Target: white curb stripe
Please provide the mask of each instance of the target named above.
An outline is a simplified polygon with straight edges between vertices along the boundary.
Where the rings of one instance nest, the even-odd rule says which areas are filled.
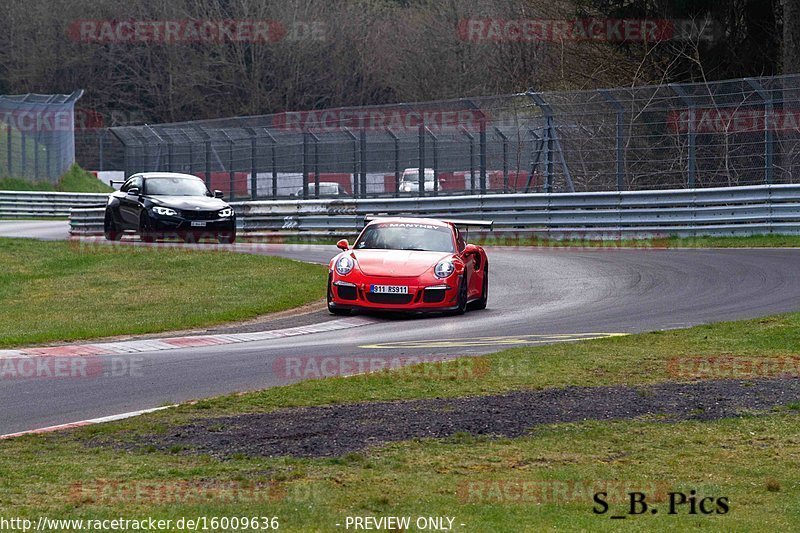
[[[80,427],[108,422],[117,421],[167,409],[178,406],[176,405],[169,405],[160,407],[142,410],[87,420],[65,424],[30,430],[4,435],[0,435],[0,440],[9,439],[25,435],[47,433]]]
[[[29,357],[56,357],[71,356],[75,357],[90,356],[117,355],[201,347],[269,340],[316,333],[327,332],[358,327],[378,322],[376,318],[366,317],[350,317],[307,326],[301,326],[271,331],[180,337],[170,337],[159,339],[149,339],[89,344],[23,348],[11,350],[0,350],[0,359],[9,359]]]

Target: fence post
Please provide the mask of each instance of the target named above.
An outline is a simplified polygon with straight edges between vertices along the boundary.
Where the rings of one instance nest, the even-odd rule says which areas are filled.
[[[399,137],[387,127],[386,132],[392,137],[394,146],[394,182],[395,188],[394,193],[394,197],[399,197],[400,169],[400,156]]]
[[[621,191],[625,190],[624,170],[624,142],[623,138],[624,132],[624,108],[608,89],[604,89],[597,90],[615,110],[616,118],[615,130],[616,138],[616,157],[615,155],[617,191]]]
[[[366,131],[362,129],[360,133],[360,195],[363,199],[367,197],[367,144]]]
[[[251,152],[250,156],[251,160],[251,172],[250,183],[251,195],[250,193],[251,200],[255,200],[257,197],[257,191],[258,187],[257,178],[258,169],[257,158],[257,145],[258,137],[255,128],[251,127],[243,128],[250,133],[251,137],[250,139],[251,143]]]
[[[205,180],[207,187],[211,188],[211,142],[209,138],[204,142],[205,146]]]
[[[40,146],[38,138],[39,134],[34,137],[34,178],[38,180],[40,179],[39,172],[39,152]],[[101,161],[102,159],[102,151],[101,153]],[[101,167],[100,170],[104,170]]]
[[[508,193],[509,189],[508,161],[508,145],[509,141],[507,136],[497,127],[495,125],[494,129],[496,134],[501,137],[502,141],[503,159],[503,164],[502,168],[503,172],[503,193]]]
[[[425,127],[424,122],[420,122],[418,134],[419,163],[418,170],[418,182],[419,196],[421,197],[425,196]]]
[[[460,128],[463,134],[467,137],[469,141],[469,145],[470,185],[470,194],[475,194],[475,169],[474,154],[475,150],[474,141],[474,135],[469,132],[463,125]]]
[[[771,126],[773,114],[774,101],[771,95],[764,89],[762,85],[752,78],[745,78],[745,80],[757,93],[764,103],[764,156],[765,160],[764,175],[764,184],[772,184],[774,180],[774,133]]]
[[[24,132],[20,131],[21,160],[21,177],[25,177],[26,173],[27,159],[26,140],[26,136]]]
[[[104,163],[105,141],[106,129],[101,129],[98,139],[99,159],[99,171],[104,171],[105,167]],[[37,155],[38,153],[38,140],[37,142]],[[37,174],[38,172],[38,160],[37,162]]]
[[[432,153],[433,175],[433,188],[433,196],[438,196],[439,188],[439,177],[438,154],[438,138],[432,133],[430,129],[426,127],[425,129],[432,139]]]
[[[308,152],[309,150],[308,136],[308,132],[304,131],[303,134],[303,150],[302,154],[303,162],[303,174],[302,176],[303,180],[302,189],[303,199],[306,200],[308,199],[308,190],[309,168]]]
[[[315,190],[314,195],[314,199],[319,199],[319,182],[320,178],[319,159],[319,137],[312,132],[309,132],[309,134],[312,138],[314,142],[314,187]]]
[[[6,126],[7,148],[7,162],[8,176],[11,177],[13,176],[12,151],[12,147],[11,126],[9,122]]]
[[[358,177],[359,169],[359,164],[358,155],[359,143],[358,138],[350,129],[345,127],[343,129],[347,135],[351,138],[352,142],[353,170],[353,197],[358,199],[359,195]]]
[[[480,190],[482,195],[485,195],[487,191],[487,150],[486,127],[486,122],[485,118],[481,114],[479,135],[480,157]]]
[[[264,129],[263,131],[269,140],[271,144],[270,148],[271,150],[271,175],[272,181],[271,185],[272,191],[272,198],[273,200],[277,198],[278,193],[277,188],[278,190],[277,183],[278,179],[277,174],[277,158],[276,147],[277,141],[273,136],[268,130]]]
[[[687,172],[687,188],[695,188],[696,182],[696,114],[695,105],[691,98],[689,98],[684,88],[678,84],[668,84],[687,106],[689,110],[689,122],[687,130],[687,147],[688,151]]]

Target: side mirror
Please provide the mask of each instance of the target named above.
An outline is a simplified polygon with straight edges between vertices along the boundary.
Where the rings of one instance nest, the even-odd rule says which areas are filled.
[[[479,247],[473,244],[467,244],[464,249],[463,253],[464,255],[475,254],[479,254]]]
[[[346,239],[342,239],[337,242],[337,247],[343,250],[348,250],[350,246],[348,240]]]
[[[131,187],[127,192],[128,195],[135,196],[139,196],[141,193],[139,188],[137,187]]]
[[[224,196],[222,191],[218,190],[214,190],[213,193],[214,198],[217,198],[222,199]]]

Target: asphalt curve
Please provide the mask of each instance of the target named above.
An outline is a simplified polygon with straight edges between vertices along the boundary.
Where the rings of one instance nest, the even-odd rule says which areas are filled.
[[[384,355],[466,355],[492,352],[503,348],[501,337],[530,340],[532,335],[595,333],[622,333],[681,327],[723,320],[761,316],[800,308],[800,279],[797,275],[800,249],[628,250],[490,249],[490,295],[488,309],[457,317],[404,318],[378,317],[374,323],[350,329],[264,341],[136,354],[116,362],[120,376],[101,375],[67,379],[0,379],[0,434],[100,417],[230,392],[259,389],[285,383],[293,379],[275,372],[276,360],[288,356],[334,357]],[[241,251],[279,255],[301,260],[325,262],[338,251],[332,246],[278,246],[240,247]],[[494,337],[486,342],[460,342],[481,337]],[[124,371],[132,359],[137,371]],[[311,314],[311,320],[325,316]]]

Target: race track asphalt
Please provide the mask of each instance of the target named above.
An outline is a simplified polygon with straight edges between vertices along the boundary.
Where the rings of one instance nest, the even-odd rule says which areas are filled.
[[[761,316],[800,309],[800,249],[582,250],[533,248],[489,248],[490,294],[488,310],[471,312],[461,317],[444,316],[421,318],[375,317],[374,322],[356,328],[263,341],[135,354],[121,358],[130,362],[131,357],[139,371],[122,375],[64,379],[0,379],[0,434],[8,433],[155,407],[161,405],[232,392],[260,389],[288,382],[285,375],[275,375],[276,359],[287,356],[341,357],[383,355],[470,355],[493,352],[509,346],[503,343],[537,342],[535,335],[598,333],[627,333],[683,327],[712,322]],[[236,245],[243,252],[276,254],[294,259],[324,263],[338,251],[334,246],[263,245],[256,249]],[[305,315],[306,322],[329,319],[325,311]],[[53,226],[42,224],[43,238],[58,234]],[[493,338],[462,343],[461,339]],[[0,235],[8,234],[0,223]]]

